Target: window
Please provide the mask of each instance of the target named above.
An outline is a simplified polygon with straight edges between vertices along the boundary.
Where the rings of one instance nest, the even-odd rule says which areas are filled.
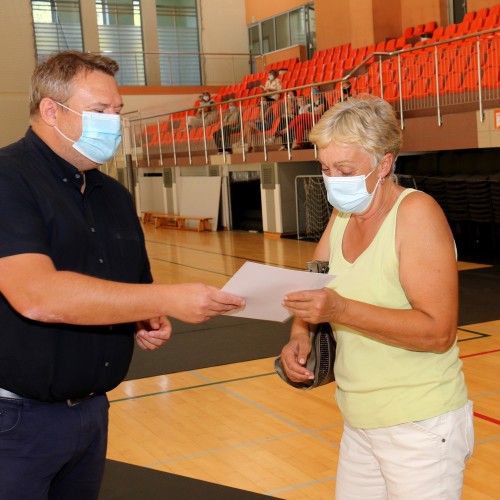
[[[79,0],[32,0],[31,5],[32,9],[35,43],[37,60],[40,62],[51,54],[64,50],[83,50],[83,46],[80,13],[80,4]]]
[[[120,85],[145,85],[144,54],[141,27],[140,4],[139,0],[116,0],[112,2],[105,0],[96,0],[96,6],[100,49],[103,54],[109,53],[110,57],[117,61],[120,68],[115,78]]]
[[[161,81],[163,85],[201,85],[201,79],[199,48],[198,25],[196,5],[196,0],[156,0],[156,5],[158,29],[158,40],[160,53],[160,61]],[[194,54],[177,54],[183,52],[190,52]]]
[[[289,14],[287,13],[276,17],[275,21],[276,31],[276,49],[282,49],[291,46],[290,35],[290,25]]]
[[[279,15],[248,27],[250,52],[255,55],[262,54],[286,48],[295,45],[302,45],[306,46],[309,58],[315,50],[316,46],[316,40],[315,13],[313,4],[308,4],[301,7]]]
[[[274,22],[274,18],[261,22],[262,41],[262,45],[263,51],[265,53],[271,52],[276,50],[275,35]]]

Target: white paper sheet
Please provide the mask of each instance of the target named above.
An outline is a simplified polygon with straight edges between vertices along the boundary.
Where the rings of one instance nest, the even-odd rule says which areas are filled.
[[[296,271],[250,262],[246,262],[232,277],[221,290],[245,298],[246,302],[245,308],[227,314],[233,316],[282,322],[286,321],[290,316],[289,312],[282,306],[283,297],[290,291],[322,289],[335,277],[331,275],[302,271]]]

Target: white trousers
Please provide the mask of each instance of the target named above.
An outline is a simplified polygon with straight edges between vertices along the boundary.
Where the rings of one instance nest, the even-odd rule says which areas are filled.
[[[364,430],[352,427],[345,423],[341,442],[336,484],[336,500],[457,500],[461,498],[465,462],[471,456],[474,442],[473,417],[473,406],[470,400],[464,407],[427,420],[412,422],[390,427]]]

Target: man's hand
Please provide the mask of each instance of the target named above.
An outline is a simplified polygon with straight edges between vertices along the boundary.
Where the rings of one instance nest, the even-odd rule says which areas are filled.
[[[172,332],[172,327],[170,322],[166,316],[162,316],[158,318],[153,318],[148,321],[145,321],[137,323],[136,340],[138,346],[144,350],[154,350],[159,348],[170,339]]]
[[[185,284],[173,285],[173,288],[168,297],[168,309],[167,314],[185,322],[194,323],[199,323],[207,320],[215,316],[243,307],[245,303],[244,299],[222,291],[215,287],[197,283]]]

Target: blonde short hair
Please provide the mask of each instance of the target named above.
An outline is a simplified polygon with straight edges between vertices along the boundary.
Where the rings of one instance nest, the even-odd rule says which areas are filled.
[[[310,133],[309,140],[320,148],[325,148],[331,143],[356,146],[373,156],[376,162],[380,162],[386,153],[392,153],[395,159],[398,156],[402,141],[402,132],[392,107],[388,102],[378,97],[367,94],[362,94],[356,97],[351,97],[342,102],[338,103],[327,111],[313,128]]]

